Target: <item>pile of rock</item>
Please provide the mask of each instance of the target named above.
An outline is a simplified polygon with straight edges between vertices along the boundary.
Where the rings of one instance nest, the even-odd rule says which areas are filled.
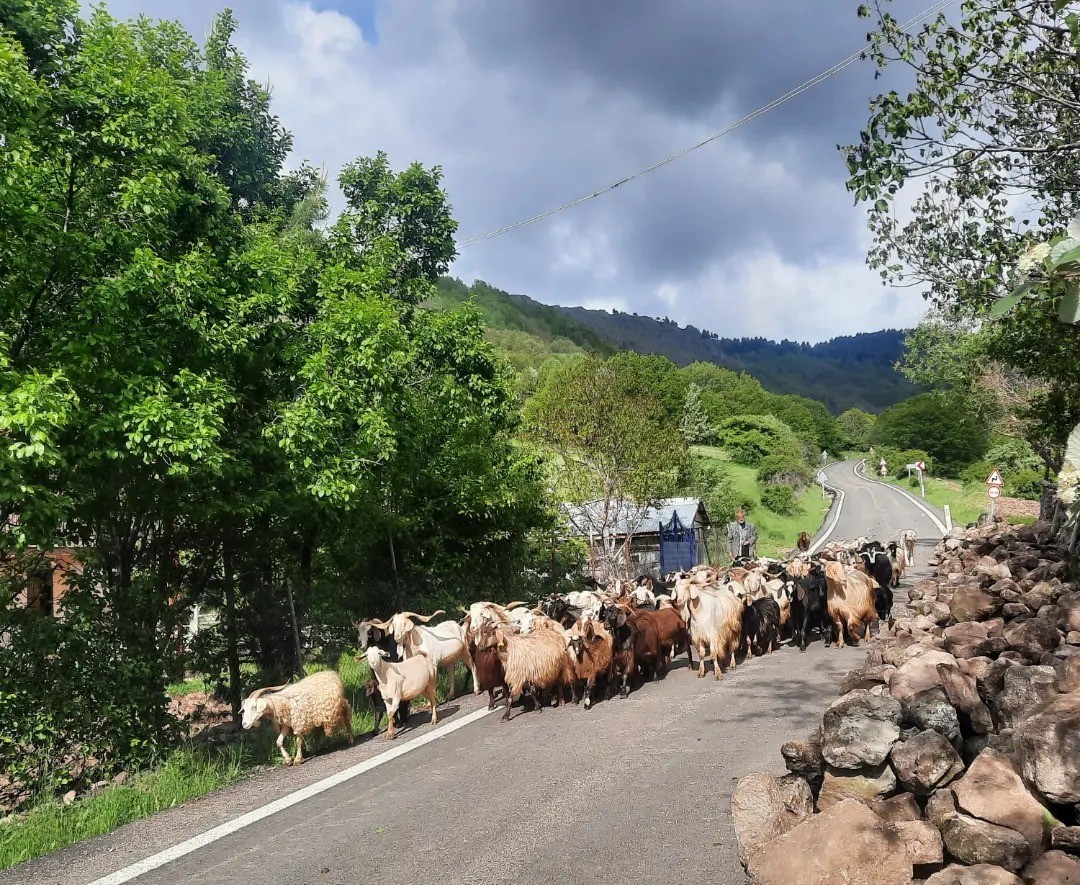
[[[997,524],[970,531],[956,530],[938,546],[935,576],[909,590],[910,615],[898,618],[889,634],[872,643],[865,666],[847,676],[842,694],[825,712],[820,729],[808,738],[783,745],[788,776],[754,775],[738,782],[733,798],[733,818],[742,858],[755,885],[851,883],[954,885],[1009,883],[1036,885],[1080,883],[1080,592],[1065,554],[1043,542],[1047,525],[1009,529]]]

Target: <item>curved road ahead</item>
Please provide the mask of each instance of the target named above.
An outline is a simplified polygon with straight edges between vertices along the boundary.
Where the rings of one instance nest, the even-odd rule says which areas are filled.
[[[507,724],[480,712],[474,697],[448,703],[435,730],[418,713],[394,745],[377,738],[315,756],[298,769],[274,769],[193,803],[0,874],[0,883],[209,883],[252,881],[274,885],[398,882],[543,885],[553,882],[593,885],[705,881],[726,885],[743,882],[730,821],[730,794],[736,779],[754,770],[783,771],[779,745],[814,728],[840,677],[863,660],[861,649],[826,649],[817,641],[805,654],[789,648],[745,663],[719,681],[697,679],[680,659],[661,683],[640,688],[628,699],[599,703],[590,712],[576,707],[517,715]],[[868,483],[845,462],[828,468],[829,480],[846,493],[832,536],[889,535],[913,526],[927,548],[940,536],[930,519],[897,491]],[[247,813],[262,818],[240,828],[236,818]],[[381,756],[391,745],[398,757]]]

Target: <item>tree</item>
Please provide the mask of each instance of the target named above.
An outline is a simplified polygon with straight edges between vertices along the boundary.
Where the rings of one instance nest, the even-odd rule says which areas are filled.
[[[680,427],[683,438],[687,445],[693,445],[708,442],[712,435],[712,429],[707,416],[701,404],[701,388],[692,382],[688,385]]]
[[[865,451],[869,444],[870,438],[875,422],[875,416],[856,408],[852,408],[841,414],[837,419],[844,446],[860,451]]]
[[[626,577],[627,550],[633,536],[651,506],[671,492],[684,465],[685,449],[681,437],[658,400],[640,390],[634,372],[624,372],[625,360],[586,358],[557,367],[526,408],[527,429],[534,441],[550,450],[557,493],[578,508],[570,512],[573,527],[578,533],[595,541],[601,573],[605,578]]]
[[[871,436],[872,442],[900,449],[914,449],[926,451],[945,472],[956,471],[966,464],[982,458],[990,444],[986,429],[966,406],[962,398],[954,394],[929,393],[915,396],[886,410],[877,418]]]
[[[757,467],[769,455],[782,456],[797,462],[803,462],[803,447],[795,433],[782,421],[772,415],[742,415],[726,419],[716,426],[717,443],[730,453],[735,462]]]
[[[959,23],[950,22],[943,13],[915,34],[903,33],[883,2],[874,4],[878,19],[872,56],[879,69],[900,65],[914,70],[914,88],[908,93],[888,92],[872,101],[870,118],[859,143],[845,148],[850,174],[849,186],[858,200],[867,202],[875,244],[869,259],[886,281],[921,285],[949,323],[979,321],[1011,286],[1009,271],[1028,244],[1064,228],[1075,211],[1080,173],[1080,107],[1074,89],[1080,43],[1075,4],[1061,0],[980,0],[962,5]],[[1044,387],[1035,391],[1031,404],[1032,443],[1052,444],[1047,463],[1059,463],[1065,436],[1080,417],[1080,382],[1073,368],[1080,362],[1080,334],[1058,327],[1052,299],[1013,312],[982,339],[986,356]],[[916,187],[911,213],[892,211],[898,193]]]

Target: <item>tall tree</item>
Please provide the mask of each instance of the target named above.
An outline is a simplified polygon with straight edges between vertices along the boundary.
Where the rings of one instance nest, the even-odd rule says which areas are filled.
[[[676,426],[666,420],[665,410],[657,399],[640,390],[635,373],[625,371],[625,361],[584,358],[557,368],[527,407],[526,420],[531,437],[554,454],[551,464],[558,495],[577,507],[569,512],[574,529],[592,541],[602,577],[627,577],[627,553],[633,537],[650,507],[671,492],[684,465],[685,447]]]
[[[877,14],[872,57],[880,68],[895,66],[913,70],[915,86],[908,92],[888,92],[872,101],[870,118],[859,143],[845,149],[851,175],[849,186],[858,200],[867,202],[875,244],[869,259],[887,281],[925,286],[929,297],[950,322],[983,319],[995,300],[1011,288],[1010,272],[1027,243],[1064,228],[1075,212],[1080,172],[1080,108],[1075,91],[1080,43],[1076,3],[1065,0],[971,0],[962,5],[958,22],[949,21],[943,13],[915,34],[903,33],[885,1],[859,7],[861,15]],[[985,339],[987,355],[1029,379],[1046,382],[1031,404],[1042,420],[1033,422],[1036,432],[1053,440],[1057,462],[1067,429],[1080,420],[1080,381],[1073,370],[1080,360],[1080,333],[1058,326],[1052,302],[1038,302],[1013,313]],[[893,210],[898,193],[912,190],[910,212]]]
[[[688,385],[681,419],[680,428],[684,441],[689,445],[694,445],[708,442],[713,432],[707,415],[701,403],[701,388],[696,384],[692,382]]]

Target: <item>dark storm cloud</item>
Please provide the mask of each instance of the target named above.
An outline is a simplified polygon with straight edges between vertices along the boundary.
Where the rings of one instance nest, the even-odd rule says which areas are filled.
[[[237,39],[251,61],[253,77],[273,83],[275,109],[295,137],[296,157],[325,163],[332,177],[343,162],[384,148],[398,167],[414,159],[443,166],[463,239],[527,217],[608,184],[708,135],[838,61],[862,45],[868,23],[857,18],[852,0],[743,2],[527,0],[384,1],[346,0],[231,0],[241,26]],[[843,185],[846,169],[834,145],[857,138],[870,96],[883,88],[867,62],[858,64],[766,116],[669,166],[576,208],[463,251],[454,272],[549,302],[612,306],[728,332],[813,338],[912,321],[921,308],[910,290],[886,299],[876,277],[862,266],[867,242],[862,210],[853,208]],[[224,2],[198,0],[181,5],[161,0],[112,0],[115,13],[178,17],[199,36]],[[893,10],[903,19],[931,0],[899,0]]]

